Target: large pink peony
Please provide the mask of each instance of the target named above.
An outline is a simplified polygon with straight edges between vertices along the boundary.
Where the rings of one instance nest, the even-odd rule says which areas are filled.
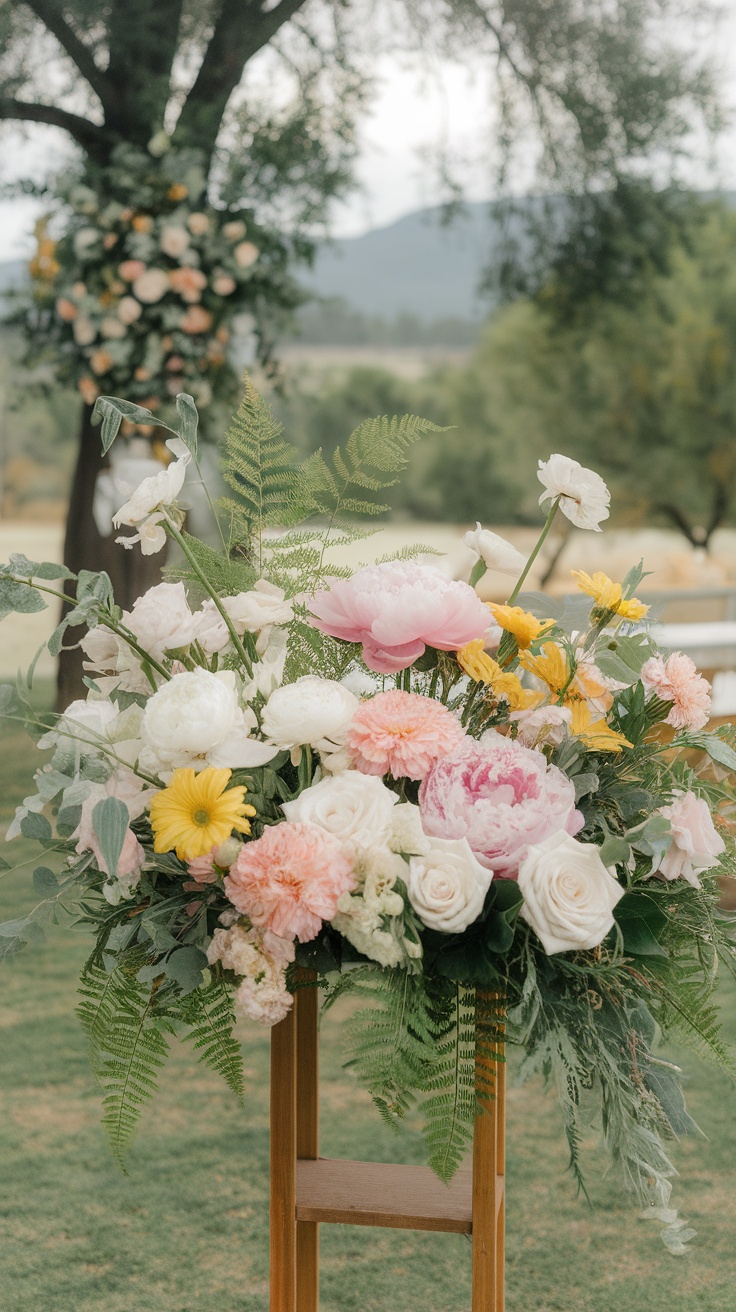
[[[529,847],[561,831],[573,836],[583,827],[583,816],[576,810],[574,784],[539,752],[490,730],[479,742],[469,740],[450,756],[436,762],[421,785],[419,800],[423,827],[427,835],[448,839],[466,838],[477,859],[498,877],[515,879]]]
[[[347,736],[347,745],[357,769],[365,774],[376,775],[390,774],[395,778],[422,779],[436,760],[451,753],[465,738],[464,731],[455,716],[442,704],[430,698],[395,689],[378,694],[362,703],[354,715]]]
[[[237,909],[248,916],[254,925],[285,938],[297,937],[302,943],[317,937],[323,921],[335,916],[340,895],[356,886],[351,859],[344,846],[328,832],[306,823],[287,822],[266,829],[260,839],[245,844],[224,881],[226,895]]]
[[[488,610],[468,584],[447,579],[434,568],[411,561],[392,561],[360,569],[351,579],[336,579],[329,589],[317,592],[311,602],[314,627],[339,639],[363,644],[363,660],[369,668],[380,673],[393,673],[407,668],[424,653],[426,645],[443,650],[455,650],[484,634],[491,623]]]

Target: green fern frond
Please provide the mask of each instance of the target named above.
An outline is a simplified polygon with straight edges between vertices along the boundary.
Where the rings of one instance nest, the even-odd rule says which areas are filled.
[[[210,1069],[220,1075],[241,1103],[244,1097],[244,1079],[242,1055],[240,1045],[233,1036],[235,1015],[231,992],[222,980],[214,980],[205,988],[196,989],[182,1000],[180,1013],[191,1029],[185,1038],[192,1042],[199,1060]]]
[[[429,421],[413,415],[383,416],[365,421],[351,434],[344,448],[335,448],[330,465],[320,451],[315,452],[301,467],[307,487],[318,512],[332,517],[333,521],[341,514],[378,514],[387,510],[388,506],[353,496],[351,490],[356,488],[377,493],[397,483],[396,475],[406,467],[409,448],[425,434],[444,430]]]
[[[475,1059],[475,992],[455,984],[451,996],[438,1007],[436,999],[430,1009],[435,1033],[435,1060],[422,1089],[430,1095],[422,1103],[424,1123],[423,1132],[430,1165],[440,1179],[447,1183],[452,1179],[472,1142],[477,1105]]]
[[[219,596],[233,596],[252,588],[258,577],[256,569],[241,555],[226,556],[190,534],[184,532],[183,536],[192,555],[205,576]],[[208,596],[186,558],[164,569],[164,576],[169,582],[185,581],[188,585],[188,591],[202,598]]]

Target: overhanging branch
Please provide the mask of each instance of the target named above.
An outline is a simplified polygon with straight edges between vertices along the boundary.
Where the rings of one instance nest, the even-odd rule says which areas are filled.
[[[98,67],[90,50],[81,40],[66,21],[60,8],[51,0],[23,0],[27,6],[57,40],[65,52],[73,61],[79,72],[98,97],[105,108],[112,92],[112,88],[104,72]]]
[[[55,106],[0,97],[0,119],[35,122],[58,127],[66,131],[87,150],[92,154],[98,155],[106,149],[109,144],[107,134],[103,128],[82,117]]]

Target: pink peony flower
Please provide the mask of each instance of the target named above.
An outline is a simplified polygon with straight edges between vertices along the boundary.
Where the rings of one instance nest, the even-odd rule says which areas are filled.
[[[443,650],[455,650],[484,634],[490,623],[488,610],[467,583],[448,580],[433,568],[410,561],[392,561],[360,569],[351,579],[336,579],[329,589],[317,592],[311,602],[312,624],[321,631],[343,640],[362,643],[364,661],[369,668],[380,673],[392,673],[407,668],[423,654],[426,645]]]
[[[286,822],[266,829],[262,837],[245,845],[224,881],[227,896],[237,909],[248,916],[255,926],[269,930],[281,937],[297,937],[302,943],[311,940],[319,933],[322,923],[335,915],[340,895],[356,886],[350,857],[341,843],[325,831],[305,823]]]
[[[653,657],[644,664],[641,673],[641,680],[646,690],[664,701],[671,701],[673,705],[665,721],[675,728],[697,731],[705,727],[710,716],[711,705],[710,684],[698,671],[692,659],[682,652],[674,652],[665,659],[660,655]]]
[[[354,716],[347,737],[347,746],[358,770],[371,775],[391,774],[395,778],[423,779],[435,761],[450,754],[465,738],[464,731],[454,715],[444,706],[430,698],[395,689],[377,695],[361,704]]]
[[[672,843],[659,862],[658,873],[669,881],[681,877],[700,889],[698,874],[717,865],[720,857],[725,850],[725,842],[716,829],[706,801],[689,791],[676,798],[671,805],[660,808],[659,813],[669,820],[672,831]]]
[[[575,786],[555,765],[549,765],[543,754],[490,730],[478,743],[469,739],[451,755],[434,763],[421,787],[419,799],[423,829],[428,835],[448,839],[466,838],[477,859],[498,877],[515,879],[529,847],[561,831],[573,836],[583,827],[584,818],[575,808]]]

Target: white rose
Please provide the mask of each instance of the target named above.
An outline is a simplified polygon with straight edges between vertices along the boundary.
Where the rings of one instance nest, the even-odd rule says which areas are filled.
[[[254,243],[247,241],[243,241],[236,246],[233,253],[238,266],[244,269],[249,267],[257,261],[260,253],[259,249]]]
[[[461,933],[480,916],[494,872],[481,866],[470,849],[467,839],[447,840],[431,838],[427,854],[411,857],[409,864],[408,897],[420,920],[429,928],[448,933]]]
[[[525,898],[520,914],[533,928],[548,954],[572,950],[592,949],[600,944],[614,925],[613,909],[625,892],[612,871],[605,866],[595,845],[582,843],[562,831],[530,847],[518,873],[518,884]]]
[[[338,682],[309,675],[298,679],[293,683],[274,690],[264,708],[262,719],[263,730],[267,737],[283,749],[289,750],[309,744],[320,751],[330,752],[343,745],[348,728],[359,704],[358,699]]]
[[[132,286],[132,290],[135,298],[144,304],[153,304],[159,301],[170,288],[168,275],[164,270],[156,268],[148,268],[135,279]]]
[[[538,478],[546,489],[538,501],[541,506],[545,500],[560,498],[560,508],[567,518],[579,528],[600,531],[600,522],[609,517],[610,493],[603,479],[596,473],[580,465],[577,461],[559,454],[552,454],[547,462],[539,461]]]
[[[178,259],[189,248],[189,234],[184,228],[176,226],[165,226],[161,232],[160,245],[162,251],[173,259]]]
[[[149,698],[144,711],[142,734],[146,749],[141,759],[155,770],[168,771],[182,767],[204,768],[209,765],[226,768],[257,767],[272,759],[277,750],[275,746],[249,737],[249,731],[256,726],[253,712],[240,708],[236,676],[229,671],[216,674],[199,669],[175,675]]]
[[[234,220],[223,225],[222,230],[223,235],[229,240],[233,241],[237,241],[244,237],[246,233],[246,224],[241,220]]]
[[[283,804],[282,809],[290,822],[308,822],[325,830],[346,843],[365,848],[383,843],[390,832],[394,807],[398,800],[397,795],[387,788],[378,777],[364,775],[357,771],[347,770],[340,774],[328,777],[306,789],[294,800]]]
[[[241,634],[246,631],[257,632],[269,626],[288,624],[293,618],[293,606],[290,600],[286,599],[282,589],[264,580],[259,580],[251,591],[223,598],[223,605],[237,632]]]
[[[205,234],[210,229],[210,220],[207,214],[200,212],[195,212],[190,214],[187,220],[187,226],[193,235],[198,236]]]
[[[125,296],[120,300],[117,310],[118,317],[123,325],[128,326],[137,321],[140,317],[142,313],[142,306],[133,296]]]
[[[168,651],[189,646],[194,639],[196,631],[195,619],[188,605],[183,582],[174,584],[162,583],[151,588],[136,601],[131,611],[123,613],[123,623],[133,634],[140,646],[155,660],[160,662]]]
[[[463,539],[464,544],[482,559],[487,569],[516,575],[521,572],[526,564],[526,557],[504,538],[482,527],[478,521],[475,531],[466,532]]]

